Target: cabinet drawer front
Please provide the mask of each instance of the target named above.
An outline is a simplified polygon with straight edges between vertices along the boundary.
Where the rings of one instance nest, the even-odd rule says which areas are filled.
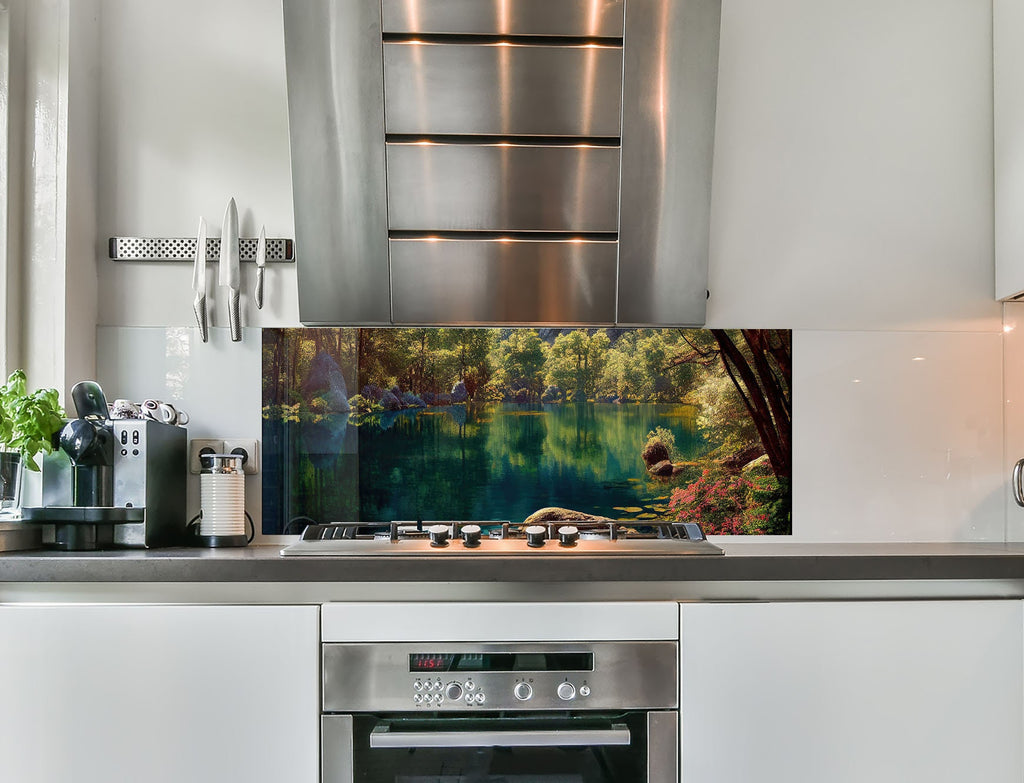
[[[386,131],[393,134],[450,134],[619,137],[620,131],[622,48],[613,46],[543,46],[508,44],[448,44],[413,42],[385,43],[384,48],[385,101]]]
[[[623,0],[517,0],[511,3],[506,0],[382,0],[383,30],[387,33],[433,33],[559,36],[621,37],[623,33]]]
[[[617,232],[618,225],[619,150],[613,147],[500,145],[496,144],[462,145],[428,144],[387,144],[387,167],[389,226],[391,230],[440,231],[536,231]]]
[[[437,322],[440,316],[445,322],[525,323],[530,322],[563,323],[587,322],[614,323],[617,250],[615,242],[589,241],[470,240],[390,240],[391,247],[394,322],[412,324]]]

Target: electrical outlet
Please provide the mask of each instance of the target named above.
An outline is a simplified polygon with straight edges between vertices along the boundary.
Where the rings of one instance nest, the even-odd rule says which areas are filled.
[[[246,475],[259,473],[260,464],[259,459],[259,441],[256,439],[227,438],[223,441],[224,453],[231,454],[242,454],[244,458],[243,463],[243,470]]]
[[[203,453],[224,453],[225,443],[223,440],[211,439],[191,439],[189,446],[189,473],[198,475],[201,471],[201,466],[200,455]]]

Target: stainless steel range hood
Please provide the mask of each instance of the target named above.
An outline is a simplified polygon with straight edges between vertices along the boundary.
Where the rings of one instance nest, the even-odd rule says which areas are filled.
[[[283,0],[300,316],[306,325],[539,324],[700,325],[705,319],[709,212],[721,0]]]

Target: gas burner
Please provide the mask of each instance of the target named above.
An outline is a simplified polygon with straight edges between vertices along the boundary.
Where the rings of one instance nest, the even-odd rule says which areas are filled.
[[[281,555],[332,556],[371,555],[380,556],[507,556],[658,555],[662,556],[722,554],[722,550],[708,542],[698,524],[660,520],[620,522],[588,521],[554,521],[526,526],[505,521],[438,521],[346,522],[307,525],[299,541],[282,549]]]

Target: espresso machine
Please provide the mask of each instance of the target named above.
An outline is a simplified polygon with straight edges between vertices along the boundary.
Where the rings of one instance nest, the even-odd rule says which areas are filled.
[[[67,550],[87,550],[111,547],[151,547],[181,545],[186,523],[187,434],[185,428],[149,419],[111,419],[104,394],[96,382],[82,381],[71,390],[78,418],[67,421],[59,436],[59,448],[42,460],[42,506],[22,508],[23,521],[43,524],[43,543]]]

